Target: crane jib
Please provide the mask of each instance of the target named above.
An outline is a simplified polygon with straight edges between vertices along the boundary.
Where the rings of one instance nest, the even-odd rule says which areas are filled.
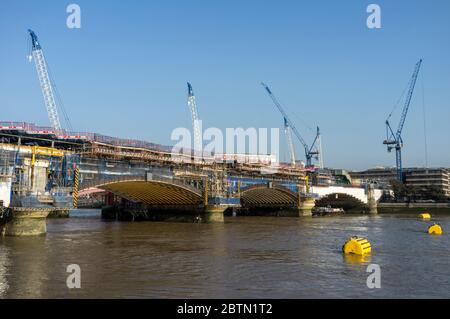
[[[275,96],[264,82],[260,84],[265,88],[272,100],[275,105],[283,116],[284,117],[285,125],[289,127],[303,146],[305,151],[306,163],[307,166],[312,166],[312,157],[319,157],[319,151],[313,151],[315,145],[319,138],[320,134],[319,129],[317,130],[317,134],[310,148],[288,116]],[[289,144],[289,136],[288,139]],[[291,153],[292,155],[292,150]]]
[[[396,155],[396,161],[397,179],[402,182],[403,180],[402,157],[401,150],[403,146],[403,141],[401,135],[414,91],[420,69],[422,62],[421,58],[416,64],[411,78],[409,83],[409,87],[408,91],[402,111],[400,119],[397,130],[395,134],[389,122],[390,114],[385,123],[386,125],[386,140],[383,141],[383,144],[387,145],[388,152],[391,152],[395,147]]]
[[[53,93],[52,84],[49,75],[48,70],[43,51],[37,39],[36,34],[32,30],[28,30],[31,38],[32,44],[32,53],[34,60],[42,92],[50,123],[55,132],[61,132],[61,126],[58,114],[57,109],[56,101]]]
[[[401,133],[406,119],[407,113],[409,109],[410,104],[414,90],[419,72],[421,67],[422,59],[420,59],[417,63],[414,70],[411,80],[410,85],[404,107],[402,113],[398,128],[396,134],[397,140],[401,138]]]

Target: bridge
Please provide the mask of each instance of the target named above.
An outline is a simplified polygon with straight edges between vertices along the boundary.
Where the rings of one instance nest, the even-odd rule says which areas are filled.
[[[92,197],[99,194],[103,197],[101,203],[108,206],[116,205],[120,206],[127,202],[128,217],[125,216],[123,211],[118,212],[116,206],[113,217],[120,219],[133,219],[137,216],[140,218],[149,219],[153,210],[158,212],[165,211],[168,218],[179,212],[178,220],[187,210],[200,211],[207,206],[214,206],[216,212],[221,214],[212,219],[207,216],[196,215],[194,220],[217,221],[223,221],[222,213],[231,208],[236,208],[244,212],[251,212],[263,214],[270,212],[279,216],[310,216],[312,207],[304,208],[302,198],[306,201],[303,193],[299,186],[291,182],[277,183],[268,178],[251,180],[247,177],[244,182],[240,179],[232,176],[226,179],[230,192],[223,197],[205,195],[205,184],[201,182],[193,186],[189,183],[181,182],[175,178],[166,178],[153,175],[149,178],[127,177],[100,182],[96,185],[89,183],[77,194],[80,200],[86,197]],[[325,207],[336,207],[343,208],[347,211],[370,212],[368,190],[364,188],[331,186],[314,188],[319,193],[312,193],[316,206]],[[376,189],[373,196],[377,202],[381,196],[381,190]],[[241,184],[240,189],[236,185]]]
[[[0,231],[9,235],[29,233],[36,234],[45,232],[45,218],[49,215],[63,216],[85,198],[101,196],[102,213],[104,218],[158,220],[184,220],[200,222],[223,222],[225,210],[238,210],[250,212],[275,211],[278,215],[295,216],[311,216],[313,207],[317,204],[331,206],[349,203],[348,208],[375,211],[377,196],[373,188],[317,188],[316,192],[310,192],[307,180],[315,172],[307,171],[304,166],[296,164],[292,143],[290,143],[291,164],[276,163],[272,155],[246,154],[209,154],[202,153],[201,131],[193,88],[189,82],[187,102],[193,125],[194,147],[184,152],[175,151],[171,147],[143,141],[117,138],[89,132],[74,132],[63,129],[59,118],[57,104],[42,47],[35,32],[28,30],[31,43],[30,61],[34,60],[51,127],[41,127],[34,124],[22,122],[0,122],[0,205],[1,209]],[[314,145],[320,138],[319,130],[311,148],[307,145],[269,88],[263,85],[284,117],[287,138],[291,128],[305,149],[307,166],[311,169],[313,156],[322,154]]]
[[[257,214],[271,213],[280,216],[311,216],[314,206],[344,207],[347,211],[373,212],[382,191],[363,187],[311,185],[309,192],[304,178],[309,174],[304,167],[287,165],[258,160],[254,161],[215,157],[206,161],[171,153],[152,144],[143,145],[131,140],[118,142],[111,138],[93,135],[91,139],[84,139],[81,135],[70,138],[60,138],[49,132],[25,131],[21,126],[0,130],[2,141],[0,145],[0,195],[3,206],[20,207],[19,213],[42,218],[44,210],[57,215],[63,213],[89,198],[99,198],[104,218],[113,218],[121,220],[170,220],[200,222],[223,222],[226,212]],[[37,213],[21,212],[27,208],[41,210]]]
[[[207,221],[223,221],[223,213],[228,210],[236,210],[240,212],[265,213],[269,212],[282,216],[311,216],[313,205],[345,208],[348,211],[370,212],[374,205],[370,203],[371,199],[377,203],[382,194],[381,190],[364,187],[338,186],[313,186],[309,195],[305,191],[306,186],[303,179],[299,177],[257,174],[248,172],[238,171],[236,167],[230,166],[225,169],[206,171],[178,168],[149,167],[143,172],[138,169],[133,175],[129,170],[128,175],[118,176],[114,174],[115,164],[109,162],[110,170],[96,171],[96,179],[91,174],[91,179],[81,178],[78,199],[90,198],[101,195],[101,204],[116,208],[104,210],[112,217],[120,219],[165,219],[169,218],[178,219],[188,211],[195,212],[188,220]],[[88,169],[80,161],[80,176],[94,173],[92,167]]]

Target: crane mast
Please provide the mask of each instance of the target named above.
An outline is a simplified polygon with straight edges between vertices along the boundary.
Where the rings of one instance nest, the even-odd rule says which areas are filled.
[[[47,66],[42,48],[35,33],[29,29],[28,31],[30,35],[31,39],[32,47],[32,56],[34,60],[42,92],[48,115],[51,126],[57,134],[61,131],[61,126],[57,110],[57,106],[53,92],[52,85],[50,80]]]
[[[192,86],[189,82],[187,83],[188,89],[188,105],[189,109],[190,109],[192,122],[194,138],[194,148],[193,146],[194,152],[198,151],[202,152],[202,145],[201,130],[200,123],[197,110],[196,101]]]
[[[385,123],[386,127],[387,138],[383,142],[387,147],[388,152],[391,152],[395,147],[396,153],[396,173],[398,181],[403,181],[403,176],[402,157],[401,150],[403,146],[403,141],[401,135],[407,115],[419,72],[421,67],[422,59],[420,59],[415,66],[414,71],[409,84],[409,88],[404,105],[398,126],[397,130],[395,134],[389,122],[392,112],[388,117]]]
[[[318,157],[319,165],[320,168],[324,168],[324,163],[322,147],[322,137],[319,130],[319,127],[317,127],[318,133],[317,132],[318,140],[318,149],[319,153]]]
[[[321,139],[321,135],[319,127],[317,125],[316,130],[316,135],[311,147],[309,151],[309,155],[312,157],[314,157],[319,163],[319,167],[322,168],[323,168],[322,152]],[[314,151],[313,149],[317,143],[319,145],[317,146]]]
[[[319,159],[319,151],[315,148],[315,144],[316,144],[319,138],[320,134],[319,128],[317,126],[317,134],[310,148],[309,147],[286,113],[283,108],[269,88],[265,83],[260,83],[265,89],[275,105],[283,116],[285,123],[285,132],[286,130],[286,125],[291,129],[294,134],[303,146],[304,148],[306,160],[306,167],[312,167],[312,158]],[[289,149],[291,147],[288,140]]]
[[[291,129],[285,117],[284,119],[284,129],[287,141],[290,158],[291,165],[294,166],[295,166],[296,162],[295,151],[292,138]]]

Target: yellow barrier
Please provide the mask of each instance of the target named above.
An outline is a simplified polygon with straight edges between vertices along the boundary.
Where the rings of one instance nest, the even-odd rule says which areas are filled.
[[[343,255],[345,263],[353,264],[357,264],[366,263],[370,262],[371,258],[371,254],[360,255],[354,254],[345,254]]]
[[[74,208],[77,208],[78,193],[79,175],[79,169],[77,166],[75,169],[74,176],[73,193],[73,204]]]
[[[441,226],[439,224],[435,224],[431,226],[428,229],[428,234],[437,235],[441,235],[443,232]]]
[[[343,252],[346,254],[352,254],[361,255],[370,254],[371,252],[371,245],[369,241],[365,238],[354,236],[355,237],[351,237],[344,245],[343,248]]]

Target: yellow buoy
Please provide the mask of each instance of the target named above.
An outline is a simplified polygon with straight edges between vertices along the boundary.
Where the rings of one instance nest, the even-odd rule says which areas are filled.
[[[439,235],[441,235],[443,232],[441,226],[439,224],[435,224],[431,226],[428,229],[428,234]]]
[[[360,255],[352,254],[343,254],[344,260],[346,263],[353,264],[357,264],[366,263],[370,262],[371,254]]]
[[[423,214],[419,214],[419,218],[426,219],[430,219],[431,217],[432,216],[428,213],[421,213]]]
[[[344,244],[343,248],[343,252],[346,254],[350,254],[363,255],[371,253],[371,245],[369,241],[365,238],[354,236],[353,236]]]

